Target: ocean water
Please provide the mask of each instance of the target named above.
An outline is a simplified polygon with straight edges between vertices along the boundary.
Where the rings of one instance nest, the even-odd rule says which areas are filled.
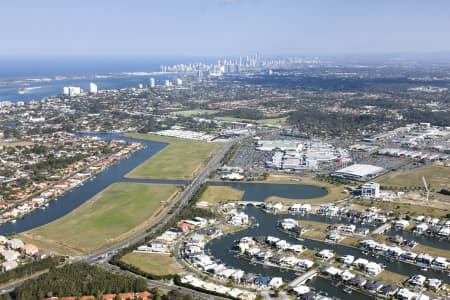
[[[154,77],[157,84],[162,84],[165,79],[173,79],[175,75],[153,75],[152,72],[160,72],[160,65],[171,65],[181,63],[200,62],[198,58],[179,57],[175,58],[159,58],[137,57],[132,58],[118,57],[73,57],[69,58],[59,57],[0,57],[0,101],[27,101],[56,95],[62,93],[64,86],[78,86],[87,91],[90,82],[96,83],[99,89],[110,89],[136,87],[141,83],[148,84],[149,77]],[[25,89],[25,94],[18,91]]]

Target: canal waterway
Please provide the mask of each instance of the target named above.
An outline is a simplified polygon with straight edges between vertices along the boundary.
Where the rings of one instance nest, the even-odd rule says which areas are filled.
[[[159,142],[140,140],[125,137],[115,134],[95,134],[104,139],[120,139],[130,141],[143,143],[145,147],[137,151],[128,157],[111,166],[93,178],[74,188],[63,195],[59,196],[56,201],[51,201],[46,209],[38,209],[30,213],[19,219],[14,223],[3,223],[0,227],[0,234],[10,234],[23,232],[46,224],[55,220],[67,214],[88,200],[111,184],[117,182],[157,183],[170,184],[185,184],[189,182],[185,181],[153,180],[123,178],[127,173],[164,148],[167,144]]]
[[[211,182],[210,185],[217,186],[229,186],[245,192],[241,201],[263,201],[269,197],[274,196],[291,199],[306,199],[323,197],[329,192],[324,188],[310,185],[296,184],[282,184],[254,183],[232,182]]]
[[[421,274],[429,278],[438,278],[449,284],[449,278],[445,273],[433,270],[426,271],[421,271],[417,266],[397,261],[391,262],[382,257],[364,256],[359,249],[342,245],[331,245],[321,241],[306,239],[300,242],[287,234],[280,231],[276,228],[278,221],[287,217],[302,220],[326,221],[327,218],[318,216],[308,215],[304,216],[300,215],[277,215],[267,214],[257,207],[247,206],[244,211],[258,223],[259,227],[253,227],[237,232],[226,235],[213,240],[207,244],[207,251],[214,257],[219,259],[228,266],[241,269],[247,272],[273,277],[274,276],[280,276],[286,281],[290,281],[297,277],[294,272],[272,267],[264,267],[260,265],[255,265],[241,258],[237,257],[234,253],[230,251],[234,241],[246,236],[266,236],[271,235],[285,240],[293,244],[303,244],[309,249],[332,249],[336,254],[341,256],[349,254],[357,257],[363,257],[371,261],[377,262],[386,265],[386,270],[407,276],[411,276],[415,274]],[[362,295],[346,295],[326,280],[315,279],[307,285],[309,285],[333,295],[345,299],[364,299]],[[335,222],[343,221],[335,218]],[[328,220],[333,223],[333,218]]]

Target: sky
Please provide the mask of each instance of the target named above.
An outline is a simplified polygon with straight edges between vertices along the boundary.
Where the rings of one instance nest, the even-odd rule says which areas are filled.
[[[450,1],[443,0],[147,0],[15,0],[0,2],[0,56],[203,56],[244,55],[258,51],[266,55],[412,53],[431,53],[450,52]]]

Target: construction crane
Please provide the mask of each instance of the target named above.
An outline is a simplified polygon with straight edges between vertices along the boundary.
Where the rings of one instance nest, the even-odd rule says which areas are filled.
[[[429,200],[429,191],[430,193],[428,185],[424,176],[423,175],[422,180],[425,188],[426,194],[426,201],[428,204]]]

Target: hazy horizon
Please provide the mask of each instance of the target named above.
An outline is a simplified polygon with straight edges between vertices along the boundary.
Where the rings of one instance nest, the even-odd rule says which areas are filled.
[[[450,28],[450,20],[447,13],[450,9],[450,2],[441,0],[432,1],[404,0],[394,1],[382,0],[378,1],[294,0],[279,1],[261,0],[208,0],[186,1],[177,0],[159,1],[136,0],[132,2],[99,0],[95,1],[82,0],[74,2],[51,0],[34,1],[30,0],[18,0],[0,4],[0,34],[2,41],[0,56],[52,56],[71,57],[100,56],[116,57],[139,56],[168,57],[217,57],[247,55],[258,51],[268,56],[287,55],[324,55],[433,54],[440,55],[450,53],[450,40],[445,38]]]

